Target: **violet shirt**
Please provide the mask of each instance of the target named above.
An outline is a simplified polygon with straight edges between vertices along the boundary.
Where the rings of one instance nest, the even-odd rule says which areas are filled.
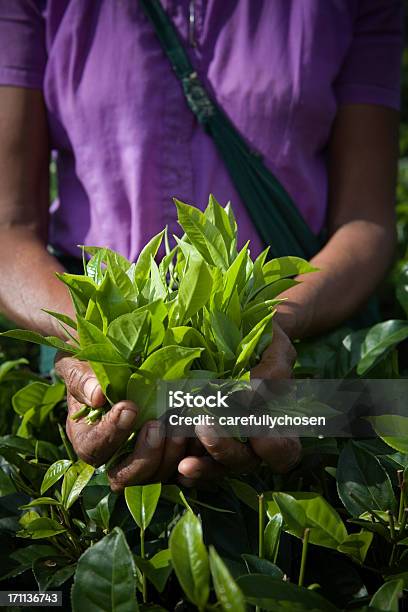
[[[182,90],[137,0],[0,0],[0,84],[42,89],[48,113],[53,148],[58,151],[59,201],[51,208],[50,243],[67,254],[78,255],[77,244],[109,246],[133,260],[147,240],[167,224],[171,232],[179,233],[172,196],[204,208],[211,191],[222,204],[231,200],[239,222],[241,243],[251,238],[253,255],[262,248],[261,242],[209,136],[205,134],[186,105]],[[324,222],[327,203],[326,150],[333,121],[340,104],[365,103],[398,108],[400,56],[402,44],[402,1],[396,0],[162,0],[187,48],[194,66],[226,114],[287,189],[312,229],[319,232]],[[189,29],[189,11],[194,11],[194,29]],[[193,34],[195,47],[189,42]]]

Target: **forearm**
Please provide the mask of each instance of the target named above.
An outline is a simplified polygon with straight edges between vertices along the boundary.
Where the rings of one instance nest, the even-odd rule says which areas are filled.
[[[73,309],[68,291],[62,283],[55,277],[55,272],[63,272],[63,268],[55,258],[50,255],[36,233],[27,227],[17,227],[4,229],[0,228],[0,311],[19,326],[45,334],[61,336],[61,329],[57,322],[41,310],[44,309],[53,310],[73,316]]]
[[[303,283],[286,292],[287,302],[279,308],[278,320],[292,338],[302,338],[324,332],[349,318],[370,296],[384,276],[392,261],[396,241],[394,202],[398,151],[398,113],[390,109],[368,105],[348,105],[340,108],[333,127],[329,150],[329,182],[327,228],[330,239],[324,247],[311,261],[321,271],[304,276]]]
[[[326,245],[311,261],[320,271],[299,277],[302,282],[283,294],[287,301],[278,308],[278,321],[289,336],[293,339],[299,339],[325,332],[346,320],[368,299],[384,276],[391,263],[394,251],[395,237],[392,227],[388,229],[375,223],[355,220],[340,227],[333,235]]]

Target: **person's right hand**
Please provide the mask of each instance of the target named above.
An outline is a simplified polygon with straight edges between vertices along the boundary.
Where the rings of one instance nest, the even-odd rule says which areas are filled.
[[[65,382],[67,389],[68,416],[66,423],[67,434],[78,456],[87,463],[96,466],[104,464],[123,443],[125,443],[131,432],[138,414],[138,408],[131,401],[122,401],[114,405],[98,423],[88,424],[85,419],[72,420],[70,417],[74,414],[85,404],[94,408],[101,408],[106,401],[101,387],[89,364],[64,353],[58,353],[55,362],[55,368],[57,373]]]
[[[67,389],[68,414],[66,428],[68,436],[78,457],[87,463],[96,466],[102,465],[110,459],[116,450],[124,444],[133,430],[139,411],[138,407],[132,402],[128,400],[121,401],[112,406],[99,422],[88,424],[85,418],[73,420],[69,417],[77,412],[84,404],[95,408],[102,407],[106,401],[102,390],[90,365],[64,353],[58,353],[55,362],[56,373],[65,381]],[[109,470],[108,475],[112,490],[118,492],[128,486],[150,482],[166,481],[177,472],[177,466],[185,454],[186,440],[180,437],[166,438],[163,424],[158,421],[147,421],[138,433],[132,453],[124,458]]]

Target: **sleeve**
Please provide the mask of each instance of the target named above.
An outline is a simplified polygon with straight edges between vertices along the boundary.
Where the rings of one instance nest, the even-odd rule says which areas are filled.
[[[373,104],[399,109],[400,99],[401,58],[403,46],[403,0],[359,0],[357,13],[354,24],[354,30],[352,40],[339,74],[335,83],[335,91],[337,99],[339,105],[348,103]]]
[[[43,79],[47,57],[45,39],[45,25],[42,10],[44,3],[40,0],[0,0],[0,85],[8,85],[39,89],[42,89]]]

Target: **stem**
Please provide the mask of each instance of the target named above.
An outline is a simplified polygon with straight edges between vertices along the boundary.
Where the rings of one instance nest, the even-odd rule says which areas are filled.
[[[403,518],[405,502],[405,483],[403,477],[403,470],[398,470],[397,473],[400,491],[399,506],[398,519],[398,521],[400,524]]]
[[[405,529],[407,523],[408,513],[408,508],[404,508],[402,518],[400,524],[400,532],[399,530],[400,535],[402,534]]]
[[[259,502],[258,511],[258,521],[259,535],[258,550],[258,554],[259,558],[264,558],[264,541],[265,519],[265,503],[264,496],[262,493],[258,498]]]
[[[389,567],[391,567],[394,563],[395,556],[397,548],[397,545],[394,543],[392,547],[391,553],[389,561]]]
[[[389,511],[387,511],[387,513],[389,517],[389,523],[390,533],[391,539],[393,543],[390,557],[389,562],[389,566],[391,567],[393,565],[395,558],[397,546],[396,543],[396,538],[395,523],[393,514]]]
[[[387,513],[389,517],[389,525],[391,540],[394,541],[396,540],[395,523],[393,514],[389,511],[387,511]]]
[[[84,404],[79,410],[72,414],[69,418],[74,421],[78,420],[83,417],[88,415],[90,411],[90,407]]]
[[[66,452],[69,459],[74,463],[75,463],[77,459],[76,458],[73,450],[71,445],[61,424],[58,424],[59,433]]]
[[[94,409],[90,411],[89,412],[87,416],[87,421],[89,424],[92,423],[99,421],[101,418],[103,413],[101,409]]]
[[[301,563],[299,575],[298,586],[303,586],[306,567],[306,561],[307,557],[308,545],[310,533],[310,528],[305,528],[302,542],[303,542],[302,546],[302,550]]]
[[[119,458],[123,451],[123,447],[134,439],[136,435],[136,432],[132,432],[126,442],[122,446],[118,448],[112,456],[106,463],[105,465],[105,469],[108,470],[112,467],[113,467],[117,460]]]
[[[141,558],[145,560],[145,532],[143,528],[141,528],[140,531],[140,536]],[[143,602],[147,604],[147,585],[146,576],[143,570],[142,575],[142,588]]]

